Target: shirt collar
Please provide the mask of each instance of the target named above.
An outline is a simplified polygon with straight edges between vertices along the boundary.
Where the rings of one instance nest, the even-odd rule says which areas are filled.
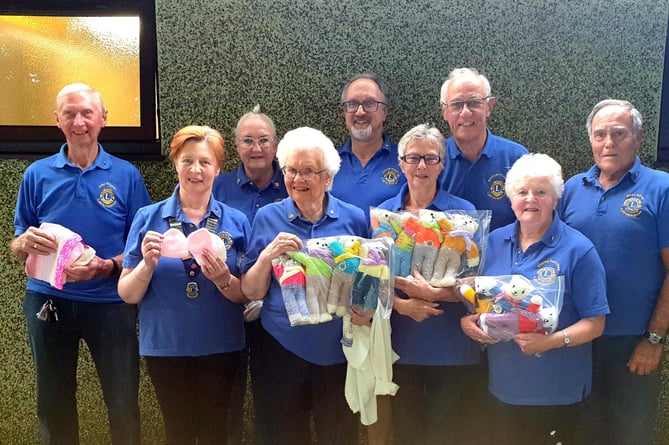
[[[273,176],[268,186],[276,190],[280,189],[283,182],[283,176],[278,163],[275,159],[273,162]],[[236,184],[241,188],[248,184],[253,184],[257,186],[245,173],[243,163],[240,163],[236,170]]]
[[[162,211],[161,216],[164,219],[174,218],[180,222],[186,222],[187,218],[183,212],[179,198],[180,185],[177,184],[171,196],[167,199]],[[220,219],[221,217],[221,208],[215,204],[217,202],[210,197],[207,214],[205,216],[204,221],[211,213]]]
[[[283,207],[285,217],[287,221],[292,222],[299,220],[308,221],[300,217],[300,213],[291,197],[288,197],[280,202]],[[329,192],[325,192],[328,197],[328,202],[323,218],[329,217],[335,219],[339,218],[340,214],[339,206],[335,198]]]
[[[92,164],[86,170],[98,168],[106,170],[110,168],[112,164],[112,158],[110,154],[106,152],[100,144],[98,144],[98,154]],[[68,160],[66,151],[67,149],[67,143],[64,143],[61,147],[55,159],[54,164],[55,168],[62,168],[67,165],[78,168],[80,168],[73,164]]]
[[[641,171],[641,162],[639,156],[636,156],[635,160],[633,165],[628,172],[625,173],[618,183],[622,182],[625,178],[629,178],[635,184],[639,179]],[[600,168],[595,164],[587,171],[583,181],[584,185],[591,184],[599,184],[599,176],[601,172]]]
[[[553,218],[550,226],[539,242],[543,244],[547,247],[555,247],[560,239],[564,229],[564,225],[561,220],[560,220],[556,210],[553,210]],[[517,234],[520,228],[520,223],[516,220],[512,226],[512,230],[507,235],[507,239],[510,239],[514,246],[519,246],[520,244],[517,238]]]
[[[383,144],[375,154],[382,151],[390,153],[392,144],[389,136],[385,133],[382,135],[383,139]],[[352,142],[350,138],[341,146],[339,151],[343,153],[343,152],[352,153]]]

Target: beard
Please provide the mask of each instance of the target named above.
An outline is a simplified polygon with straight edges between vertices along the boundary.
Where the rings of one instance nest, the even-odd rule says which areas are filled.
[[[371,125],[368,125],[368,126],[362,129],[354,128],[356,127],[351,127],[350,131],[351,137],[352,139],[361,140],[367,140],[371,138],[372,134],[372,129]]]

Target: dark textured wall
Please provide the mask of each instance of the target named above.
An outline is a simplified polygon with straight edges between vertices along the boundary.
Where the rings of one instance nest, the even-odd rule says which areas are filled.
[[[320,128],[339,145],[346,136],[338,106],[341,81],[354,72],[373,72],[387,79],[392,88],[387,130],[396,141],[409,128],[421,122],[434,122],[447,133],[438,108],[439,87],[450,70],[462,66],[476,67],[489,77],[498,100],[489,125],[493,131],[527,145],[531,151],[546,152],[562,163],[567,177],[590,166],[591,159],[583,122],[595,102],[611,97],[633,101],[645,117],[645,140],[641,157],[648,164],[655,158],[668,0],[592,0],[587,2],[536,0],[376,0],[364,2],[321,0],[157,0],[161,132],[165,148],[171,135],[185,124],[200,123],[217,127],[229,140],[238,117],[259,102],[275,120],[279,134],[303,124]],[[24,277],[21,264],[6,249],[0,253],[3,265],[0,269],[0,342],[2,350],[0,380],[0,443],[27,444],[37,443],[33,374],[21,308]],[[108,444],[104,407],[90,357],[82,347],[79,391],[82,444]],[[3,245],[8,245],[13,235],[12,217],[18,184],[28,161],[0,161],[0,235]],[[138,163],[154,200],[170,195],[176,179],[168,162]],[[143,373],[141,403],[145,443],[154,444],[162,441],[161,421],[149,381]],[[665,380],[656,445],[669,445],[669,384],[665,365]],[[229,153],[226,168],[231,169],[238,159]]]

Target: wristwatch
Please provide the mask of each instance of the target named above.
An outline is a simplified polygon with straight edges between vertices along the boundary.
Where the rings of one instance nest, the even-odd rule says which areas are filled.
[[[648,332],[650,331],[645,330],[643,334],[644,339],[645,337],[649,342],[654,345],[659,344],[664,344],[666,339],[666,337],[653,332]]]
[[[566,330],[562,330],[561,332],[564,338],[564,344],[566,347],[570,345],[571,340]]]

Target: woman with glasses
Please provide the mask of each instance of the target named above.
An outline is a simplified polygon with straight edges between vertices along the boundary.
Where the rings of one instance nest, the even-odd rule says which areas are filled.
[[[357,442],[356,418],[347,405],[344,395],[344,386],[347,368],[340,341],[342,337],[342,318],[337,318],[320,324],[291,326],[281,292],[279,281],[273,272],[272,261],[285,253],[302,249],[307,239],[348,234],[368,238],[369,228],[363,211],[332,196],[329,191],[334,177],[340,166],[340,158],[331,140],[318,130],[304,127],[287,132],[278,145],[277,155],[289,197],[280,202],[270,204],[260,209],[255,217],[245,263],[243,267],[242,291],[251,300],[265,299],[260,316],[262,328],[256,346],[259,372],[254,383],[257,432],[256,444],[286,444],[307,443],[311,441],[310,419],[313,419],[314,433],[319,444],[351,444]]]
[[[395,277],[396,295],[393,302],[392,329],[392,347],[400,356],[394,367],[394,380],[401,387],[392,401],[393,444],[422,444],[466,443],[469,436],[462,434],[472,427],[471,418],[467,418],[463,403],[467,398],[472,366],[480,361],[480,347],[460,330],[460,318],[466,314],[466,310],[449,288],[433,287],[416,270],[411,278]],[[410,129],[398,143],[399,165],[407,181],[396,196],[380,204],[380,208],[393,211],[429,209],[438,211],[449,210],[475,210],[472,204],[441,189],[437,183],[444,166],[445,145],[443,136],[437,128],[423,124]]]

